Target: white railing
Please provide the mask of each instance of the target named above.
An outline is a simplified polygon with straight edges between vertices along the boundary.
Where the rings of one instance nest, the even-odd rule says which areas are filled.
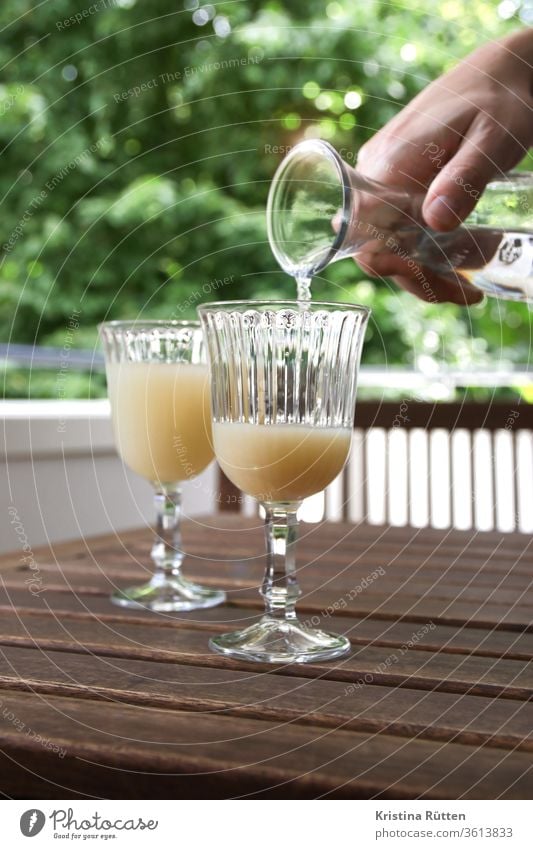
[[[18,550],[24,555],[24,546],[36,547],[51,542],[71,539],[151,524],[153,517],[153,495],[151,486],[124,466],[116,453],[107,400],[96,401],[0,401],[1,435],[0,444],[0,552]],[[201,477],[184,488],[184,514],[190,517],[214,510],[217,475],[214,463]]]
[[[473,431],[383,429],[376,427],[365,430],[355,429],[353,448],[345,476],[332,483],[325,494],[309,498],[302,509],[303,518],[311,522],[326,518],[424,526],[468,528],[533,531],[533,438],[530,430]],[[108,401],[12,401],[0,402],[3,435],[0,444],[0,551],[13,550],[22,544],[15,530],[14,509],[31,547],[53,541],[119,530],[152,522],[152,495],[150,486],[124,468],[115,451]],[[397,369],[362,368],[359,382],[362,398],[368,389],[405,391],[407,398],[448,399],[456,386],[531,385],[531,372],[525,369],[490,372],[424,374]],[[217,510],[217,473],[213,465],[202,477],[185,485],[185,513],[188,517]],[[249,513],[256,509],[249,499],[243,509]]]
[[[533,433],[526,429],[515,434],[501,429],[492,434],[481,429],[472,433],[459,428],[452,433],[439,428],[429,433],[421,429],[387,431],[377,427],[364,433],[356,428],[347,473],[349,484],[347,501],[342,475],[330,485],[324,498],[316,497],[310,508],[315,522],[324,516],[334,521],[345,517],[352,521],[366,520],[373,524],[411,525],[417,527],[447,528],[533,532]],[[370,471],[364,478],[361,472],[364,468]],[[363,512],[363,502],[368,505],[365,516]]]

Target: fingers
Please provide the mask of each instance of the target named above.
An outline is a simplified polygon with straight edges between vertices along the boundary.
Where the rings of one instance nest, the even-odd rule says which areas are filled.
[[[359,253],[354,259],[364,272],[370,275],[379,277],[409,274],[409,268],[405,260],[393,254],[387,253]],[[418,268],[415,263],[411,260],[413,268]]]
[[[464,279],[457,275],[457,280],[443,277],[432,274],[430,278],[432,295],[423,291],[421,296],[419,283],[408,277],[394,276],[393,279],[400,287],[423,300],[432,303],[450,303],[462,306],[472,306],[483,301],[484,297],[482,292],[474,288]]]
[[[448,302],[464,306],[468,306],[481,302],[484,295],[458,274],[447,276],[438,275],[430,269],[415,264],[413,260],[405,260],[391,254],[359,254],[356,259],[361,268],[370,276],[381,277],[392,277],[399,286],[425,302],[434,303]]]
[[[484,113],[478,113],[458,150],[435,178],[428,191],[423,206],[423,216],[428,225],[435,230],[447,231],[457,227],[473,209],[489,181],[496,175],[501,175],[518,162],[525,153],[520,140],[515,138],[498,124],[491,116]]]
[[[457,142],[451,151],[447,128],[432,126],[431,139],[437,138],[438,142],[427,143],[428,130],[419,129],[417,137],[403,137],[414,133],[413,124],[419,120],[416,115],[405,115],[407,127],[395,132],[391,122],[360,149],[357,161],[357,170],[365,176],[389,186],[397,186],[407,191],[423,192],[430,183],[437,172],[439,164],[431,151],[443,151],[446,144],[446,157],[451,156],[455,150]],[[413,111],[407,107],[401,114]]]
[[[397,186],[408,191],[424,192],[445,162],[455,154],[473,118],[474,109],[465,108],[464,104],[454,102],[447,88],[438,81],[431,84],[360,148],[357,160],[357,170],[366,176],[390,186]]]

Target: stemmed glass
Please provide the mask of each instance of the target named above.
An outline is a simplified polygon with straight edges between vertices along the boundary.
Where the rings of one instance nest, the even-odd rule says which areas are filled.
[[[199,310],[207,341],[211,373],[213,432],[215,453],[222,469],[232,482],[263,505],[266,515],[267,565],[261,592],[265,603],[265,616],[247,628],[212,638],[209,646],[218,652],[241,659],[272,662],[302,662],[334,658],[345,654],[351,646],[346,638],[304,625],[296,616],[295,605],[300,593],[295,572],[295,548],[298,526],[297,511],[304,498],[322,490],[340,473],[348,457],[352,435],[359,359],[369,311],[362,306],[293,301],[247,302],[206,303]]]
[[[213,458],[209,396],[209,381],[202,330],[198,321],[111,321],[99,326],[105,354],[108,389],[116,444],[122,459],[134,471],[151,482],[155,486],[156,531],[151,556],[156,568],[148,583],[115,592],[111,598],[115,604],[125,607],[142,607],[157,611],[184,611],[216,606],[225,600],[225,592],[195,584],[183,577],[181,568],[184,557],[180,532],[181,502],[181,483],[199,474]]]

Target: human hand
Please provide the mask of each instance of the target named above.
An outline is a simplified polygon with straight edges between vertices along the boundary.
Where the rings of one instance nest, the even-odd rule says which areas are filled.
[[[357,166],[359,172],[384,184],[409,191],[426,192],[422,213],[427,226],[439,231],[448,231],[459,225],[472,210],[488,182],[495,176],[512,168],[521,160],[533,142],[533,28],[528,28],[498,41],[487,43],[470,55],[449,72],[430,84],[368,142],[360,149]],[[400,257],[385,253],[375,254],[358,254],[357,261],[368,274],[380,276],[392,276],[400,286],[425,300],[471,304],[480,301],[483,295],[464,281],[459,275],[441,276],[426,268],[415,269]],[[423,290],[420,285],[420,274],[430,281],[430,286]]]

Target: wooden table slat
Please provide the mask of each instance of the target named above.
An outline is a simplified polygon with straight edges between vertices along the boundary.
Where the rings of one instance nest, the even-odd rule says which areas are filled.
[[[234,717],[219,715],[211,717],[183,712],[109,704],[103,712],[101,702],[19,693],[0,692],[3,708],[25,724],[21,732],[0,713],[0,739],[4,756],[0,761],[7,789],[16,794],[30,786],[34,798],[65,797],[69,792],[100,797],[103,788],[114,787],[115,798],[198,798],[202,793],[217,797],[260,795],[303,798],[327,795],[350,798],[381,798],[488,799],[497,785],[501,798],[529,798],[533,787],[531,754],[414,739],[401,740],[387,734],[373,735],[338,730],[333,732],[311,726],[284,726],[264,720],[240,719],[237,730]],[[64,758],[50,751],[45,744],[52,737],[65,752]],[[34,734],[41,735],[45,743],[36,742]]]
[[[65,775],[72,794],[134,798],[179,795],[317,797],[531,798],[533,734],[533,553],[528,535],[322,523],[303,526],[299,548],[300,616],[311,624],[348,634],[353,646],[351,655],[334,662],[278,667],[233,661],[208,652],[209,635],[256,621],[262,607],[257,591],[264,564],[263,534],[260,520],[227,515],[185,523],[186,571],[201,581],[227,588],[229,603],[219,608],[187,614],[164,615],[112,607],[108,597],[112,588],[145,579],[150,572],[148,528],[35,550],[35,569],[22,568],[20,551],[0,558],[0,742],[3,792],[20,794],[21,782],[46,796],[64,798]],[[64,760],[51,750],[51,744],[65,746]],[[38,568],[38,593],[28,584]]]
[[[0,590],[0,612],[7,615],[13,612],[18,616],[25,617],[47,614],[61,621],[84,620],[103,622],[116,626],[123,623],[173,629],[183,627],[220,632],[245,626],[257,620],[261,607],[259,602],[253,605],[229,603],[221,607],[199,612],[155,615],[143,610],[129,610],[111,605],[107,596],[93,596],[48,590],[43,595],[35,596],[26,590],[14,589]],[[413,650],[425,649],[434,651],[477,655],[489,657],[505,657],[518,660],[530,660],[533,656],[533,633],[504,628],[476,627],[470,623],[461,627],[435,622],[435,628],[421,634]],[[349,636],[354,644],[368,644],[400,646],[412,638],[413,632],[421,629],[407,618],[401,619],[374,618],[369,615],[357,616],[349,614],[329,616],[326,611],[310,612],[302,618],[322,627],[333,627]]]
[[[0,659],[0,687],[64,696],[88,697],[148,706],[215,713],[223,712],[255,719],[265,718],[294,723],[310,723],[330,728],[349,728],[360,731],[385,732],[402,736],[533,751],[533,703],[514,700],[418,691],[405,688],[369,685],[358,687],[331,680],[292,678],[278,675],[252,674],[235,669],[216,669],[211,667],[167,664],[118,658],[103,658],[4,646]]]
[[[418,648],[407,648],[404,641],[392,647],[372,645],[355,646],[351,655],[338,664],[318,663],[275,667],[263,666],[263,671],[308,678],[324,678],[351,683],[370,681],[374,684],[475,695],[497,696],[530,701],[533,697],[533,666],[529,661],[430,651]],[[3,615],[0,625],[0,658],[5,645],[101,656],[182,664],[192,664],[215,668],[246,669],[257,672],[257,666],[243,662],[236,662],[206,650],[206,641],[217,629],[192,630],[183,623],[178,633],[169,629],[156,628],[148,624],[105,623],[83,620],[69,620],[63,623],[47,615],[35,615],[23,619],[13,613]]]

